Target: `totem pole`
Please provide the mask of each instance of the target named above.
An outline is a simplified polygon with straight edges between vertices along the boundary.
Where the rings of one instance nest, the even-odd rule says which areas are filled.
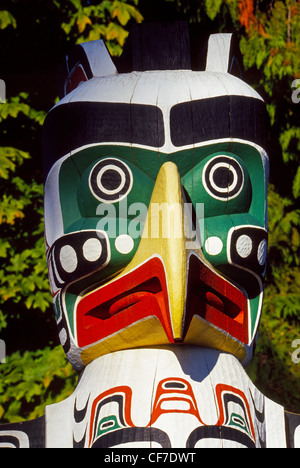
[[[264,396],[252,383],[244,369],[253,355],[261,314],[267,250],[267,188],[269,160],[266,150],[265,104],[260,96],[241,79],[241,61],[232,34],[212,34],[202,52],[191,60],[189,31],[186,23],[144,24],[133,28],[122,57],[113,61],[101,40],[78,45],[66,58],[61,83],[61,99],[49,113],[45,121],[43,151],[45,174],[45,232],[47,259],[55,313],[61,342],[69,361],[81,376],[73,394],[63,402],[46,407],[45,416],[36,421],[0,426],[0,446],[36,447],[149,448],[252,447],[293,447],[300,444],[300,416],[287,413],[284,408]]]

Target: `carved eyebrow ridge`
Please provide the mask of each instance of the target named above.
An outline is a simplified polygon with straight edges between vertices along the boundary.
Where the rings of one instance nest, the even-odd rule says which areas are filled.
[[[226,95],[181,103],[172,107],[170,114],[171,139],[174,146],[179,147],[195,144],[206,141],[224,138],[237,138],[255,142],[264,148],[266,145],[265,131],[266,125],[266,114],[264,102],[255,98],[243,96]]]
[[[114,143],[112,142],[139,144],[156,148],[163,147],[165,140],[164,124],[162,111],[158,107],[150,105],[119,103],[95,102],[73,102],[59,105],[51,110],[45,121],[43,135],[44,177],[46,177],[54,163],[63,156],[78,148],[88,144],[99,143]]]

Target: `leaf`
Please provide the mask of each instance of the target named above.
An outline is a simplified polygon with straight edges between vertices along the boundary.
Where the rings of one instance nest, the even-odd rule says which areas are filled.
[[[110,23],[106,30],[106,38],[109,40],[117,40],[121,46],[123,46],[128,35],[128,33],[123,27],[118,25],[114,23]]]
[[[76,19],[75,14],[68,23],[64,22],[61,25],[61,27],[67,35],[69,35],[72,29],[72,28],[76,22]]]
[[[91,41],[97,40],[106,35],[106,27],[103,25],[95,24],[97,25],[93,25],[90,32],[89,33],[88,40]]]
[[[250,26],[253,21],[255,21],[254,10],[254,4],[253,0],[242,0],[239,4],[239,18],[241,25],[245,26],[246,29],[249,29]]]
[[[0,225],[3,224],[14,225],[16,220],[24,217],[25,216],[23,211],[24,207],[22,200],[18,200],[14,199],[11,195],[7,196],[8,195],[3,195],[0,204]]]
[[[206,10],[208,17],[212,20],[214,20],[217,14],[219,13],[221,5],[222,5],[223,1],[221,0],[206,0],[205,2]]]
[[[128,4],[121,1],[114,1],[111,6],[111,12],[112,18],[117,18],[121,25],[125,26],[131,18],[135,19],[139,24],[143,19],[143,17],[139,11],[133,6]]]
[[[117,17],[121,25],[125,26],[128,22],[130,19],[131,14],[130,16],[129,8],[130,6],[120,1],[114,1],[111,7],[111,13],[113,18]]]
[[[77,20],[76,23],[78,27],[78,30],[80,34],[84,32],[85,29],[88,24],[91,25],[92,23],[92,22],[88,16],[83,13],[81,13],[77,16]]]
[[[46,376],[43,380],[44,387],[47,388],[48,388],[51,383],[51,378],[50,376]]]
[[[11,266],[7,267],[7,271],[14,273],[18,272],[23,273],[27,268],[28,270],[28,263],[27,261],[29,257],[30,259],[31,254],[31,250],[27,249],[22,252],[18,254],[15,254],[10,260],[10,265]]]
[[[298,167],[295,177],[294,176],[292,191],[293,189],[293,195],[295,198],[299,198],[300,196],[300,167]]]
[[[9,26],[11,25],[14,29],[17,27],[17,23],[14,17],[11,13],[6,10],[2,10],[1,12],[0,10],[0,29],[4,29]]]
[[[8,180],[10,172],[14,172],[17,164],[21,165],[25,159],[29,159],[30,157],[29,153],[20,150],[15,148],[9,147],[0,147],[0,177]]]
[[[4,241],[0,240],[0,257],[2,258],[6,258],[7,254],[7,252],[10,248],[11,246],[9,242],[8,241]]]
[[[46,114],[44,111],[38,111],[33,109],[25,102],[20,101],[28,99],[28,93],[21,93],[17,96],[13,97],[0,105],[0,122],[8,118],[8,117],[17,118],[20,112],[26,116],[30,119],[42,125],[44,121]]]
[[[38,292],[34,295],[33,308],[36,309],[40,309],[43,313],[49,307],[51,298],[50,294],[46,294],[41,291],[36,291]]]
[[[67,360],[61,347],[61,345],[53,349],[47,348],[38,351],[21,353],[18,352],[6,357],[6,364],[0,366],[0,417],[1,423],[6,422],[18,422],[35,418],[43,415],[45,410],[45,406],[53,404],[66,399],[74,390],[76,384],[77,376],[71,365]],[[32,409],[32,404],[28,405],[27,403],[34,403],[34,409]]]

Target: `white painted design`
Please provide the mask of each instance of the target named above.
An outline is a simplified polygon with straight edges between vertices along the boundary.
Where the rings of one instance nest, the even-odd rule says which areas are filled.
[[[101,241],[95,238],[91,238],[86,241],[83,246],[83,254],[86,260],[90,262],[94,262],[98,260],[101,257],[102,249]]]
[[[222,240],[219,237],[213,236],[207,239],[205,243],[205,249],[208,254],[214,256],[220,254],[223,248],[223,244]]]
[[[132,238],[128,235],[125,234],[118,237],[117,237],[115,242],[115,246],[119,253],[123,254],[127,254],[131,252],[133,250],[134,246],[134,242]]]
[[[59,256],[60,262],[63,269],[68,273],[72,273],[76,270],[78,263],[77,255],[73,247],[69,245],[66,245],[61,248]]]

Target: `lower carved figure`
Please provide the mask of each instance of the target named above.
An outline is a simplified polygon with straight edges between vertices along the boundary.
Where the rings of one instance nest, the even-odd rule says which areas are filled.
[[[60,403],[46,407],[44,418],[16,425],[2,426],[0,432],[0,446],[62,448],[238,448],[256,448],[293,447],[299,445],[300,417],[285,412],[283,407],[266,398],[252,383],[238,360],[233,355],[206,348],[185,346],[175,348],[167,347],[120,351],[103,356],[89,364],[83,372],[76,390],[68,399]]]

